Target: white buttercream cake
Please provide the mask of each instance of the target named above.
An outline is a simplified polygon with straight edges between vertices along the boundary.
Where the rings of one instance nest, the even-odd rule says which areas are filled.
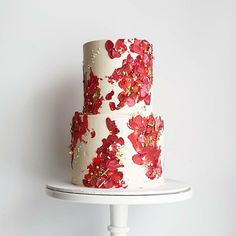
[[[94,188],[116,188],[139,189],[152,189],[163,182],[163,144],[162,135],[164,127],[164,123],[161,117],[153,114],[151,97],[153,80],[153,53],[152,46],[147,40],[131,39],[118,39],[114,40],[102,40],[92,41],[84,44],[83,48],[84,56],[83,67],[84,103],[83,112],[75,112],[72,120],[71,129],[71,141],[70,148],[72,172],[72,183],[76,185]]]

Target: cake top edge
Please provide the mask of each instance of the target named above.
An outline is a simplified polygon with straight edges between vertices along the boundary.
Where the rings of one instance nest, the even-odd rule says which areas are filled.
[[[141,38],[136,38],[137,37],[133,38],[117,38],[103,39],[99,39],[88,41],[83,44],[83,47],[85,47],[91,44],[97,44],[106,43],[104,42],[111,40],[109,41],[116,42],[118,40],[130,41],[131,42],[135,40],[146,41],[151,44],[149,40]]]
[[[78,116],[83,116],[85,115],[91,117],[115,117],[124,118],[138,116],[138,115],[145,116],[154,115],[159,117],[160,116],[161,116],[158,112],[154,111],[145,111],[141,110],[139,111],[135,111],[131,113],[116,113],[108,112],[95,114],[91,113],[83,112],[78,110],[73,113]]]

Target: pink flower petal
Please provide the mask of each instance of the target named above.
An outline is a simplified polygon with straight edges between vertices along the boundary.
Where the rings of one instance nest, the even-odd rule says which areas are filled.
[[[147,95],[144,99],[144,101],[146,105],[150,105],[151,98],[150,95]]]
[[[132,97],[128,97],[126,100],[128,106],[131,107],[135,105],[135,99]]]
[[[134,163],[138,165],[142,165],[143,164],[143,160],[141,155],[137,154],[133,155],[132,159]]]

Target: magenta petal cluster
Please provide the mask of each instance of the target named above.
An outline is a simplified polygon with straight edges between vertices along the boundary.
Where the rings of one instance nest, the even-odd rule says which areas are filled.
[[[110,110],[118,110],[126,105],[130,107],[134,106],[137,102],[144,101],[145,105],[150,105],[151,93],[151,87],[153,80],[152,63],[153,65],[152,45],[145,40],[139,40],[135,39],[133,43],[130,46],[130,51],[138,55],[134,58],[129,53],[125,59],[124,59],[121,67],[115,69],[111,76],[109,76],[108,80],[111,84],[118,83],[118,85],[122,90],[118,95],[119,104],[110,104]]]
[[[160,177],[162,174],[162,168],[160,154],[161,156],[161,147],[158,143],[161,134],[164,128],[164,123],[161,117],[156,118],[152,115],[145,117],[140,116],[142,115],[138,115],[130,119],[128,123],[128,127],[133,131],[128,137],[132,144],[137,154],[133,155],[132,159],[135,164],[144,166],[146,170],[146,176],[150,179],[154,179]]]
[[[111,187],[119,188],[123,188],[127,187],[123,178],[123,172],[119,169],[123,167],[120,161],[119,153],[120,147],[124,146],[124,139],[116,135],[121,131],[117,127],[115,121],[107,117],[106,120],[106,126],[109,131],[107,138],[102,139],[102,146],[98,147],[96,152],[97,156],[93,158],[92,163],[88,165],[87,170],[88,168],[88,173],[84,174],[83,184],[88,187],[103,188],[113,188]]]

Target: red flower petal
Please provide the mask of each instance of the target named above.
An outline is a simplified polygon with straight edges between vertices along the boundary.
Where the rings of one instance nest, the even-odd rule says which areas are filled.
[[[144,101],[146,105],[150,105],[150,101],[151,99],[150,95],[147,95],[144,99]]]
[[[130,45],[130,51],[136,53],[140,55],[142,55],[146,53],[152,53],[152,46],[149,42],[145,40],[141,40],[135,39],[133,44]]]
[[[87,187],[91,187],[91,185],[89,181],[85,179],[85,176],[83,180],[83,185]]]
[[[162,174],[162,167],[160,166],[158,166],[156,170],[158,176],[160,177]]]
[[[142,50],[140,46],[140,44],[141,40],[139,40],[135,39],[133,44],[130,45],[130,51],[136,53],[141,54]]]
[[[158,129],[160,130],[164,128],[164,121],[160,118],[162,117],[158,117],[158,119],[156,119]]]
[[[126,100],[126,96],[125,92],[121,92],[120,94],[119,92],[118,98],[120,102],[122,102]]]
[[[145,72],[145,68],[143,64],[137,64],[134,69],[134,71],[137,75],[141,75]]]
[[[91,183],[93,187],[100,188],[105,188],[104,183],[106,182],[106,178],[102,176],[101,175],[98,179],[98,177],[92,178]]]
[[[117,160],[108,160],[106,163],[106,167],[111,171],[115,171],[116,169],[120,167],[120,165]]]
[[[129,135],[128,136],[128,137],[132,144],[134,149],[137,151],[135,152],[141,152],[143,150],[143,146],[141,142],[138,141],[139,133],[136,133],[134,132]]]
[[[91,133],[91,138],[94,138],[96,134],[94,130],[92,131],[91,131],[90,135]]]
[[[141,87],[140,93],[141,97],[144,97],[149,93],[149,89],[147,84],[143,84]]]
[[[137,154],[133,155],[132,159],[134,163],[138,165],[142,165],[144,163],[142,158],[143,158],[140,154]]]
[[[123,178],[123,173],[121,172],[116,172],[115,174],[111,176],[111,179],[115,182],[117,183],[118,182]]]
[[[139,129],[144,127],[144,124],[143,119],[141,115],[136,115],[138,116],[132,117],[133,118],[129,120],[129,124],[128,122],[130,128],[134,130],[139,130]]]
[[[112,111],[116,110],[116,106],[114,102],[109,102],[109,106],[111,111]]]
[[[112,89],[111,92],[110,92],[105,96],[106,100],[111,100],[113,95],[114,95],[114,91]]]
[[[119,41],[118,39],[115,45],[115,48],[113,42],[111,40],[107,40],[105,44],[105,47],[107,51],[109,56],[111,59],[118,58],[127,50],[127,48],[125,44],[123,39],[119,39]]]
[[[121,145],[124,145],[124,139],[121,137],[120,137],[117,142],[118,143]]]
[[[156,175],[157,175],[156,171],[152,169],[148,169],[147,173],[146,171],[146,176],[150,179],[152,180],[155,179]]]
[[[105,47],[107,51],[111,51],[113,49],[114,45],[112,41],[111,40],[107,40],[105,44]]]
[[[124,42],[124,39],[118,39],[115,45],[115,49],[121,53],[124,53],[127,49],[127,47]]]
[[[112,134],[116,134],[119,133],[119,129],[117,127],[114,120],[113,122],[108,116],[106,119],[106,125],[108,129]]]
[[[116,58],[120,57],[120,53],[114,50],[111,51],[112,58]]]
[[[110,134],[109,136],[108,134],[107,140],[110,144],[111,143],[117,142],[118,138],[116,134]],[[116,127],[115,129],[117,129]],[[112,131],[111,130],[111,132],[112,132]],[[118,132],[119,132],[119,131],[118,130]]]
[[[85,114],[83,116],[83,126],[84,124],[86,131],[88,128],[88,116],[89,115]]]
[[[94,158],[93,163],[95,166],[100,165],[101,160],[100,156],[96,156],[98,157]]]
[[[112,188],[113,186],[113,181],[112,180],[108,180],[104,183],[103,187],[109,189],[107,188]]]
[[[92,104],[91,110],[92,114],[98,114],[98,111],[102,104],[103,97],[99,98],[101,99],[95,99]]]

